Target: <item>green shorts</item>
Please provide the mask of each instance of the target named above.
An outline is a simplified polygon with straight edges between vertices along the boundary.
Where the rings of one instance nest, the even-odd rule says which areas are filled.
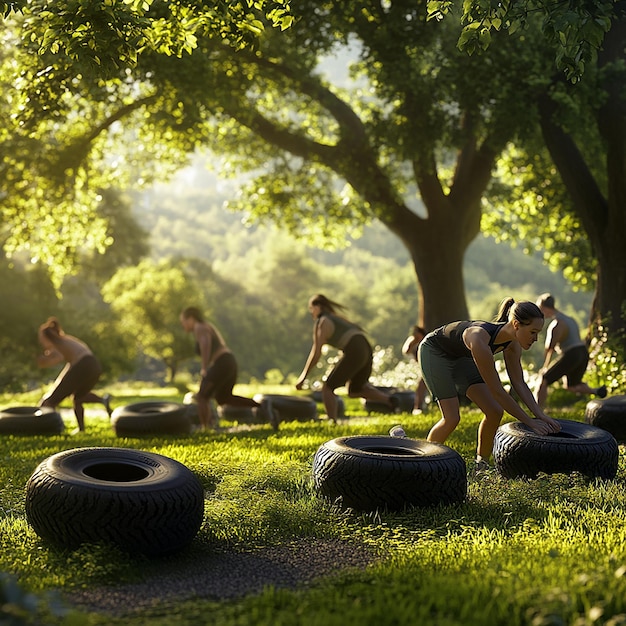
[[[444,352],[435,342],[430,334],[424,339],[420,344],[418,350],[418,360],[424,380],[434,401],[457,397],[466,395],[467,389],[472,385],[484,382],[472,357],[452,357]]]

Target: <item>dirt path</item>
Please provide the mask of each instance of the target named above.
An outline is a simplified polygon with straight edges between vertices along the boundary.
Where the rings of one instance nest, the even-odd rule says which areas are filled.
[[[351,568],[363,569],[379,558],[368,548],[337,540],[315,540],[307,539],[283,546],[264,548],[249,552],[242,552],[207,554],[191,564],[170,569],[166,572],[149,576],[142,582],[84,590],[75,590],[65,593],[64,597],[69,605],[85,610],[119,617],[146,609],[159,603],[199,598],[227,600],[261,592],[266,587],[297,589],[320,578],[333,575]]]

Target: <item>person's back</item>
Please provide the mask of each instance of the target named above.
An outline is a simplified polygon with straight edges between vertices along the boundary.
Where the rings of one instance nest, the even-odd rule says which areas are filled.
[[[39,328],[39,340],[46,351],[58,353],[66,363],[72,364],[76,363],[85,356],[92,354],[92,351],[86,343],[76,337],[66,334],[62,329],[56,320],[51,319]],[[55,360],[53,356],[50,360],[50,365]]]
[[[362,329],[356,324],[339,315],[325,311],[319,318],[320,323],[323,318],[329,319],[333,324],[334,329],[331,336],[327,339],[327,343],[332,346],[340,349],[344,348],[350,338],[356,334],[364,334]]]
[[[547,330],[544,354],[544,362],[540,372],[539,383],[536,390],[536,396],[538,404],[543,407],[547,401],[548,386],[560,380],[565,378],[567,391],[578,394],[593,394],[602,398],[607,396],[606,386],[602,385],[596,388],[592,388],[583,380],[589,360],[589,354],[586,346],[580,336],[579,326],[573,318],[556,309],[554,298],[551,294],[545,293],[537,299],[537,304],[546,317],[553,319]],[[552,357],[555,352],[559,354],[558,360],[553,361]]]
[[[583,341],[581,340],[579,327],[576,321],[571,317],[557,310],[555,313],[555,320],[564,326],[565,330],[565,334],[561,336],[558,345],[560,351],[565,352],[570,349],[575,347],[584,345]]]

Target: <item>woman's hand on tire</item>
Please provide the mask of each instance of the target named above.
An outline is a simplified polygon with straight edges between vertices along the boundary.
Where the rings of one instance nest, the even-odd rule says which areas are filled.
[[[539,435],[546,435],[554,432],[549,424],[541,419],[535,418],[530,421],[529,426],[533,431],[535,433]]]
[[[550,428],[549,433],[557,433],[561,430],[561,426],[558,421],[544,414],[540,419],[540,420],[549,425]]]

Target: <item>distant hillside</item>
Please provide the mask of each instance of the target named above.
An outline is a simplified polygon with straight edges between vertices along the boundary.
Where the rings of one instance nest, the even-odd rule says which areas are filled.
[[[198,159],[193,166],[182,171],[171,184],[158,186],[143,195],[135,208],[135,214],[140,222],[151,234],[152,251],[155,257],[175,256],[194,257],[225,263],[238,256],[243,256],[253,248],[262,249],[266,244],[267,228],[244,224],[245,216],[225,210],[222,205],[237,191],[234,181],[223,182]],[[530,257],[520,250],[504,244],[496,244],[492,239],[479,237],[471,245],[466,256],[465,267],[466,290],[472,316],[485,317],[492,314],[498,300],[507,295],[520,299],[534,299],[541,293],[548,291],[554,293],[560,307],[576,315],[581,323],[586,323],[592,294],[574,292],[562,275],[551,272],[543,262],[539,252]],[[323,266],[349,266],[354,256],[350,250],[357,249],[366,251],[373,257],[395,262],[400,269],[411,265],[409,255],[394,235],[378,222],[364,229],[363,236],[344,249],[332,252],[310,248],[301,244],[308,258]]]

